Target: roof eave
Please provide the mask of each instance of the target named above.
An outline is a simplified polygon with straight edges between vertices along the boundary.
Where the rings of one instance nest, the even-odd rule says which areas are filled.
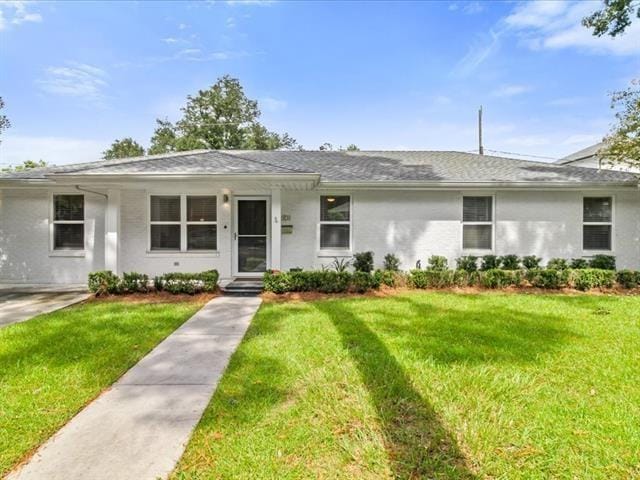
[[[533,188],[540,189],[576,189],[578,190],[588,188],[615,188],[636,189],[640,188],[639,182],[632,180],[628,181],[592,182],[551,182],[547,181],[543,182],[451,182],[431,181],[427,182],[405,181],[383,181],[371,182],[367,181],[357,182],[352,182],[320,181],[318,189],[341,189],[345,188],[354,189],[367,189],[371,188],[392,189],[449,189],[453,188],[464,189],[494,189],[498,188],[502,189],[506,188],[521,189]]]

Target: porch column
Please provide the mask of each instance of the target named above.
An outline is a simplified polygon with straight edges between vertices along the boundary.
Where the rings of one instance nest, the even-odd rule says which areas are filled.
[[[271,193],[271,268],[277,270],[281,269],[281,190],[277,189],[273,189]]]
[[[105,214],[105,269],[110,270],[119,275],[121,273],[119,267],[120,240],[119,236],[120,226],[120,216],[121,194],[120,190],[110,190],[106,191],[108,196]]]

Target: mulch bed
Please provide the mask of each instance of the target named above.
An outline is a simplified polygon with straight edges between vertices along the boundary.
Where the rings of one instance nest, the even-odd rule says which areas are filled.
[[[172,294],[165,291],[157,292],[154,291],[146,293],[136,293],[117,295],[105,295],[97,297],[90,297],[86,302],[113,302],[136,303],[179,303],[184,302],[205,303],[221,294],[216,292],[202,293],[192,295],[184,294]]]
[[[607,289],[596,289],[584,292],[579,290],[569,288],[555,289],[544,289],[532,287],[509,287],[501,289],[493,289],[471,286],[469,287],[451,287],[438,289],[432,288],[428,289],[398,288],[382,287],[378,290],[371,290],[365,293],[335,293],[331,294],[318,292],[288,292],[281,294],[277,294],[270,292],[265,292],[260,296],[266,303],[294,302],[298,301],[302,302],[319,300],[360,297],[365,298],[382,298],[410,292],[426,291],[433,292],[445,292],[463,294],[475,294],[491,292],[497,293],[518,294],[593,295],[640,295],[640,288],[632,289],[624,289],[619,287]]]

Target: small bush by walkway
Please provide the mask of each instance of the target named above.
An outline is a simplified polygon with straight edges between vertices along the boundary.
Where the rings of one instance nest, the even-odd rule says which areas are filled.
[[[23,323],[0,329],[0,477],[52,435],[82,408],[110,385],[162,340],[196,312],[209,297],[174,298],[177,302],[142,302],[138,299],[120,298],[116,301],[94,300],[38,317]],[[152,294],[151,300],[159,300]]]

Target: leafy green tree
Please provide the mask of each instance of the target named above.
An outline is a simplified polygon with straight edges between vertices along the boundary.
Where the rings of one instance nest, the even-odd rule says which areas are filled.
[[[358,146],[354,144],[349,144],[346,148],[341,146],[336,150],[340,151],[358,151],[360,150]],[[334,151],[334,147],[330,142],[326,142],[317,148],[321,151]]]
[[[606,163],[640,168],[640,78],[631,81],[631,86],[624,90],[615,92],[611,96],[611,108],[615,110],[616,123],[604,140],[605,146],[598,152]]]
[[[194,149],[248,149],[255,150],[294,149],[299,147],[296,141],[287,134],[280,134],[270,131],[259,122],[260,112],[257,101],[248,98],[238,79],[225,75],[207,90],[201,90],[194,96],[188,96],[186,106],[182,108],[183,116],[175,125],[167,120],[157,120],[157,126],[151,141],[149,152],[153,154]]]
[[[584,18],[582,22],[584,26],[593,29],[594,36],[602,36],[607,34],[613,37],[623,33],[631,23],[634,16],[640,19],[640,1],[636,0],[604,0],[604,4],[603,8]]]
[[[130,137],[128,137],[121,140],[115,140],[112,144],[110,148],[103,152],[103,157],[105,160],[140,156],[144,155],[145,151],[143,147]]]
[[[0,114],[0,134],[5,130],[11,126],[11,124],[9,120],[6,115],[2,114]],[[1,96],[0,99],[0,110],[2,110],[3,109],[5,105],[4,101]]]
[[[346,148],[345,150],[348,151],[358,151],[360,150],[358,146],[354,144],[349,144]]]
[[[2,172],[19,172],[32,169],[45,167],[49,165],[42,159],[38,161],[28,160],[24,161],[22,165],[18,165],[14,167],[10,166],[2,169]]]

